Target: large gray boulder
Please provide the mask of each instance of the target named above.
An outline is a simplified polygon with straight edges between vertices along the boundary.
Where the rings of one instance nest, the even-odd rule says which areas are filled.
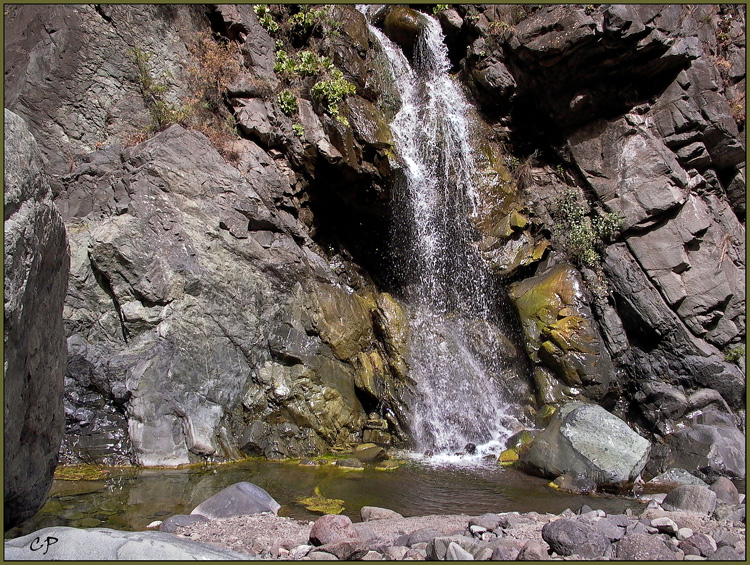
[[[69,251],[65,227],[54,205],[36,141],[21,118],[5,109],[4,230],[4,492],[5,502],[4,525],[7,529],[33,515],[45,502],[57,461],[57,456],[64,429],[62,394],[67,355],[62,314],[69,269]]]
[[[712,514],[716,506],[716,501],[717,497],[715,492],[706,487],[698,485],[681,485],[669,492],[662,503],[665,510],[694,512],[708,515]]]
[[[542,538],[548,543],[551,549],[560,555],[566,556],[575,555],[585,559],[594,559],[609,558],[612,548],[610,542],[601,531],[592,525],[572,519],[562,519],[546,523],[541,530]]]
[[[66,527],[49,527],[5,542],[4,558],[8,560],[38,560],[91,561],[152,560],[156,558],[160,560],[249,560],[251,556],[182,538],[176,535],[160,532],[127,532],[103,528],[81,529]]]
[[[523,467],[546,476],[555,477],[568,473],[580,474],[592,479],[601,487],[621,487],[635,480],[644,468],[650,452],[650,443],[628,427],[626,423],[599,406],[573,402],[562,407],[555,415],[546,429],[537,436],[529,448],[521,454],[520,462]]]
[[[728,477],[736,479],[744,479],[746,471],[746,439],[744,434],[729,421],[717,419],[711,422],[701,423],[695,422],[666,436],[665,441],[670,450],[669,461],[671,466],[680,467],[687,470],[708,483],[713,483],[718,477]]]
[[[226,488],[203,502],[192,510],[191,515],[204,516],[211,519],[224,518],[230,518],[236,516],[243,516],[267,512],[276,514],[281,506],[262,488],[248,482],[240,482]]]

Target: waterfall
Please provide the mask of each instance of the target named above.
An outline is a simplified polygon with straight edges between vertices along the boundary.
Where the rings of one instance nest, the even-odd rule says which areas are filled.
[[[399,47],[374,26],[370,26],[388,60],[395,87],[402,104],[391,125],[396,151],[405,165],[395,188],[393,242],[395,268],[399,271],[410,318],[409,366],[415,386],[410,403],[409,428],[417,451],[449,454],[462,451],[469,442],[478,446],[478,453],[496,452],[518,423],[512,413],[505,378],[509,369],[508,344],[498,328],[497,293],[493,278],[473,245],[470,218],[475,211],[478,173],[471,141],[470,107],[457,83],[449,76],[450,64],[441,28],[435,19],[424,15],[424,28],[416,42],[411,63]],[[366,16],[374,7],[359,7]]]

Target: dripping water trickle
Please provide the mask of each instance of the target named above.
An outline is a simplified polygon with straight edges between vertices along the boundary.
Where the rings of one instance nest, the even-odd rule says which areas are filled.
[[[409,427],[415,450],[446,456],[463,450],[469,442],[478,446],[477,457],[499,450],[518,423],[506,382],[513,367],[508,357],[507,340],[499,329],[504,325],[497,307],[497,289],[492,276],[473,245],[470,218],[475,211],[478,173],[471,141],[470,106],[449,73],[450,65],[440,26],[434,18],[422,15],[424,26],[416,42],[411,60],[376,27],[369,25],[384,51],[402,105],[390,124],[397,152],[404,165],[395,190],[393,244],[394,267],[401,276],[401,284],[409,311],[410,338],[409,351],[410,374],[416,384],[409,405]],[[376,7],[359,7],[366,17]]]

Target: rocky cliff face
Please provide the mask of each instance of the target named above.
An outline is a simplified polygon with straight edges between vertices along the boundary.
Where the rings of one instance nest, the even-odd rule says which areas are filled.
[[[744,416],[744,359],[734,364],[745,343],[744,242],[745,238],[744,155],[744,11],[724,6],[612,6],[599,8],[560,6],[536,9],[507,6],[455,8],[439,15],[453,47],[458,68],[500,137],[520,152],[510,163],[521,183],[517,198],[531,216],[528,226],[506,231],[504,244],[492,243],[496,249],[514,249],[524,240],[528,258],[544,239],[552,240],[552,250],[536,268],[537,277],[513,284],[522,317],[530,316],[527,347],[537,366],[535,374],[540,402],[563,398],[582,385],[584,395],[600,399],[605,405],[644,426],[646,431],[666,436],[699,408],[689,402],[691,395],[712,397],[721,411]],[[579,205],[591,210],[591,226],[615,213],[620,217],[617,237],[608,245],[598,242],[601,261],[582,252],[582,240],[596,239],[597,231],[569,221]],[[546,283],[559,268],[552,265],[573,259],[586,281],[584,299],[592,308],[593,316],[573,311],[565,297],[575,295],[577,283],[561,287]],[[593,368],[591,356],[612,359],[612,369]],[[573,205],[559,194],[576,189],[579,200]],[[514,277],[525,280],[529,273],[519,268]],[[590,347],[600,337],[606,347]],[[510,219],[514,210],[499,212]]]
[[[388,124],[400,105],[384,77],[384,60],[355,7],[236,6],[28,6],[8,7],[6,45],[6,106],[29,121],[70,237],[71,273],[64,314],[69,356],[65,392],[65,459],[166,466],[251,453],[283,458],[372,439],[384,444],[405,440],[400,391],[409,386],[406,316],[388,251],[389,209],[400,166]],[[744,361],[728,361],[745,340],[744,9],[726,6],[476,6],[455,6],[438,14],[458,77],[476,102],[482,174],[487,178],[475,220],[478,249],[509,287],[525,329],[537,406],[583,397],[601,403],[660,439],[710,404],[734,419],[744,414]],[[407,9],[381,12],[374,21],[409,52],[409,27],[418,22]],[[598,229],[611,219],[615,230]]]
[[[44,503],[52,481],[64,428],[62,400],[66,353],[62,314],[69,269],[69,249],[63,222],[52,201],[50,188],[43,167],[38,146],[25,122],[15,114],[5,109],[4,178],[4,419],[4,526],[6,530],[33,515]]]

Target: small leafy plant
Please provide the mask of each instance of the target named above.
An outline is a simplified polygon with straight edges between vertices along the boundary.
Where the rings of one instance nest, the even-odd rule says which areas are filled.
[[[302,77],[307,76],[315,76],[326,70],[332,69],[333,65],[329,58],[324,56],[320,56],[310,51],[300,51],[297,56],[296,60],[288,55],[285,50],[281,49],[276,52],[276,62],[274,68],[275,72],[281,74],[285,73]]]
[[[724,357],[727,362],[731,362],[735,363],[745,356],[745,346],[741,344],[737,346],[731,347],[725,350]]]
[[[278,95],[277,99],[283,112],[288,116],[291,116],[298,111],[298,105],[296,97],[290,90],[284,90]]]
[[[294,133],[294,135],[300,138],[304,137],[304,129],[302,125],[300,124],[292,124],[292,129]]]
[[[608,213],[600,212],[592,218],[588,216],[589,212],[588,206],[580,203],[576,191],[568,189],[556,200],[557,210],[554,215],[557,222],[555,228],[562,245],[573,261],[580,265],[599,270],[601,258],[599,252],[604,240],[612,237],[622,224],[622,216],[618,213]]]
[[[446,4],[438,4],[434,6],[432,11],[433,15],[437,15],[441,12],[448,9],[450,5]]]
[[[348,120],[339,113],[339,104],[345,95],[352,94],[356,91],[355,85],[343,78],[343,73],[338,69],[335,68],[330,72],[331,78],[317,82],[312,88],[312,93],[315,98],[325,104],[327,112],[338,121],[344,125],[349,126]]]
[[[256,4],[254,7],[254,11],[261,26],[272,35],[278,32],[279,28],[279,24],[275,20],[268,7],[266,4]]]

